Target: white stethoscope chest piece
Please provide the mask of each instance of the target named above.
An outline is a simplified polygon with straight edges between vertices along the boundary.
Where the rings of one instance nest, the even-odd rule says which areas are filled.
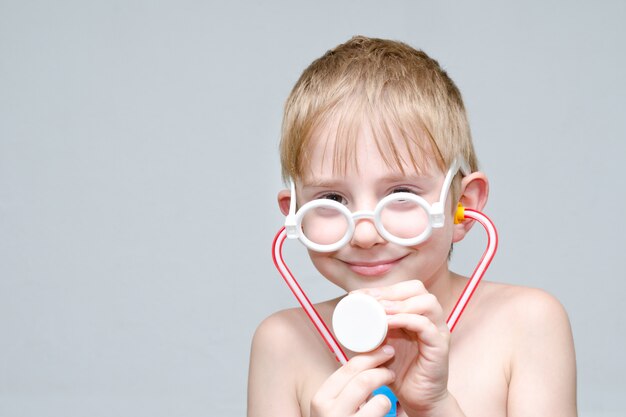
[[[336,306],[332,319],[332,324],[335,335],[338,341],[345,347],[354,352],[359,353],[372,351],[382,344],[387,334],[387,317],[383,306],[374,298],[368,295],[357,293],[346,295]]]

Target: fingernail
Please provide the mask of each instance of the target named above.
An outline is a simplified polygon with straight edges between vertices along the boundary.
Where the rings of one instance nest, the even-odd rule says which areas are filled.
[[[395,349],[391,346],[390,345],[387,345],[383,346],[382,350],[385,354],[389,355],[393,355],[395,353]]]

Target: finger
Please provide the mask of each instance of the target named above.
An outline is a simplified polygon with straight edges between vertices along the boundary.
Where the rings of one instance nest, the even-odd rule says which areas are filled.
[[[430,320],[426,317],[421,315],[400,313],[399,314],[388,316],[388,325],[389,329],[404,329],[417,335],[418,340],[422,343],[422,347],[440,348],[448,345],[450,333],[447,327],[442,331]]]
[[[434,323],[441,331],[446,325],[443,309],[437,299],[433,294],[427,293],[424,294],[408,298],[404,300],[393,301],[387,300],[381,300],[380,303],[384,307],[387,314],[395,314],[406,313],[422,315],[426,317]]]
[[[356,356],[351,359],[344,365],[332,374],[322,385],[317,393],[323,398],[336,398],[343,390],[350,380],[363,371],[376,368],[392,358],[395,352],[392,346],[385,345],[371,352],[361,354]]]
[[[364,371],[356,375],[350,380],[336,400],[337,408],[335,408],[339,415],[346,415],[354,413],[371,395],[374,390],[384,385],[388,385],[394,382],[395,378],[393,371],[383,367],[372,369]]]
[[[386,416],[389,411],[390,411],[392,406],[389,398],[384,395],[380,394],[371,398],[355,415],[355,417],[375,417]]]
[[[356,290],[355,293],[364,293],[372,296],[380,300],[402,300],[419,295],[426,294],[428,293],[423,283],[418,280],[410,280],[408,281],[404,281],[387,287],[367,288]]]

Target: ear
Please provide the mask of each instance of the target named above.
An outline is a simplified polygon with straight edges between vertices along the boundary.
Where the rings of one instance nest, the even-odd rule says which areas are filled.
[[[489,190],[489,186],[487,178],[484,173],[477,171],[463,178],[461,184],[461,193],[459,201],[465,208],[470,208],[481,212],[487,202]],[[474,223],[474,221],[467,219],[459,223],[454,225],[453,242],[457,242],[463,239]]]
[[[277,198],[278,203],[280,210],[281,211],[283,215],[287,216],[289,212],[290,205],[291,199],[291,194],[289,190],[285,189],[279,192]]]

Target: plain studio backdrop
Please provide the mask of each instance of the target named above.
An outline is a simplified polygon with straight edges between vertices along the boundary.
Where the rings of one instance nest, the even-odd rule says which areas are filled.
[[[131,1],[0,1],[0,417],[63,416],[245,416],[248,355],[254,329],[266,315],[297,304],[272,265],[270,244],[282,221],[275,199],[281,185],[277,150],[283,102],[300,73],[315,58],[356,34],[401,40],[426,51],[443,65],[463,92],[481,165],[491,179],[491,196],[486,210],[500,230],[500,250],[485,279],[547,289],[561,300],[570,314],[577,349],[580,416],[624,416],[623,396],[625,391],[624,256],[626,129],[626,2],[618,1],[437,2],[433,1]],[[286,259],[314,302],[340,293],[313,271],[299,242],[286,242]],[[455,247],[452,269],[469,275],[486,244],[483,231],[477,226],[468,239]]]

